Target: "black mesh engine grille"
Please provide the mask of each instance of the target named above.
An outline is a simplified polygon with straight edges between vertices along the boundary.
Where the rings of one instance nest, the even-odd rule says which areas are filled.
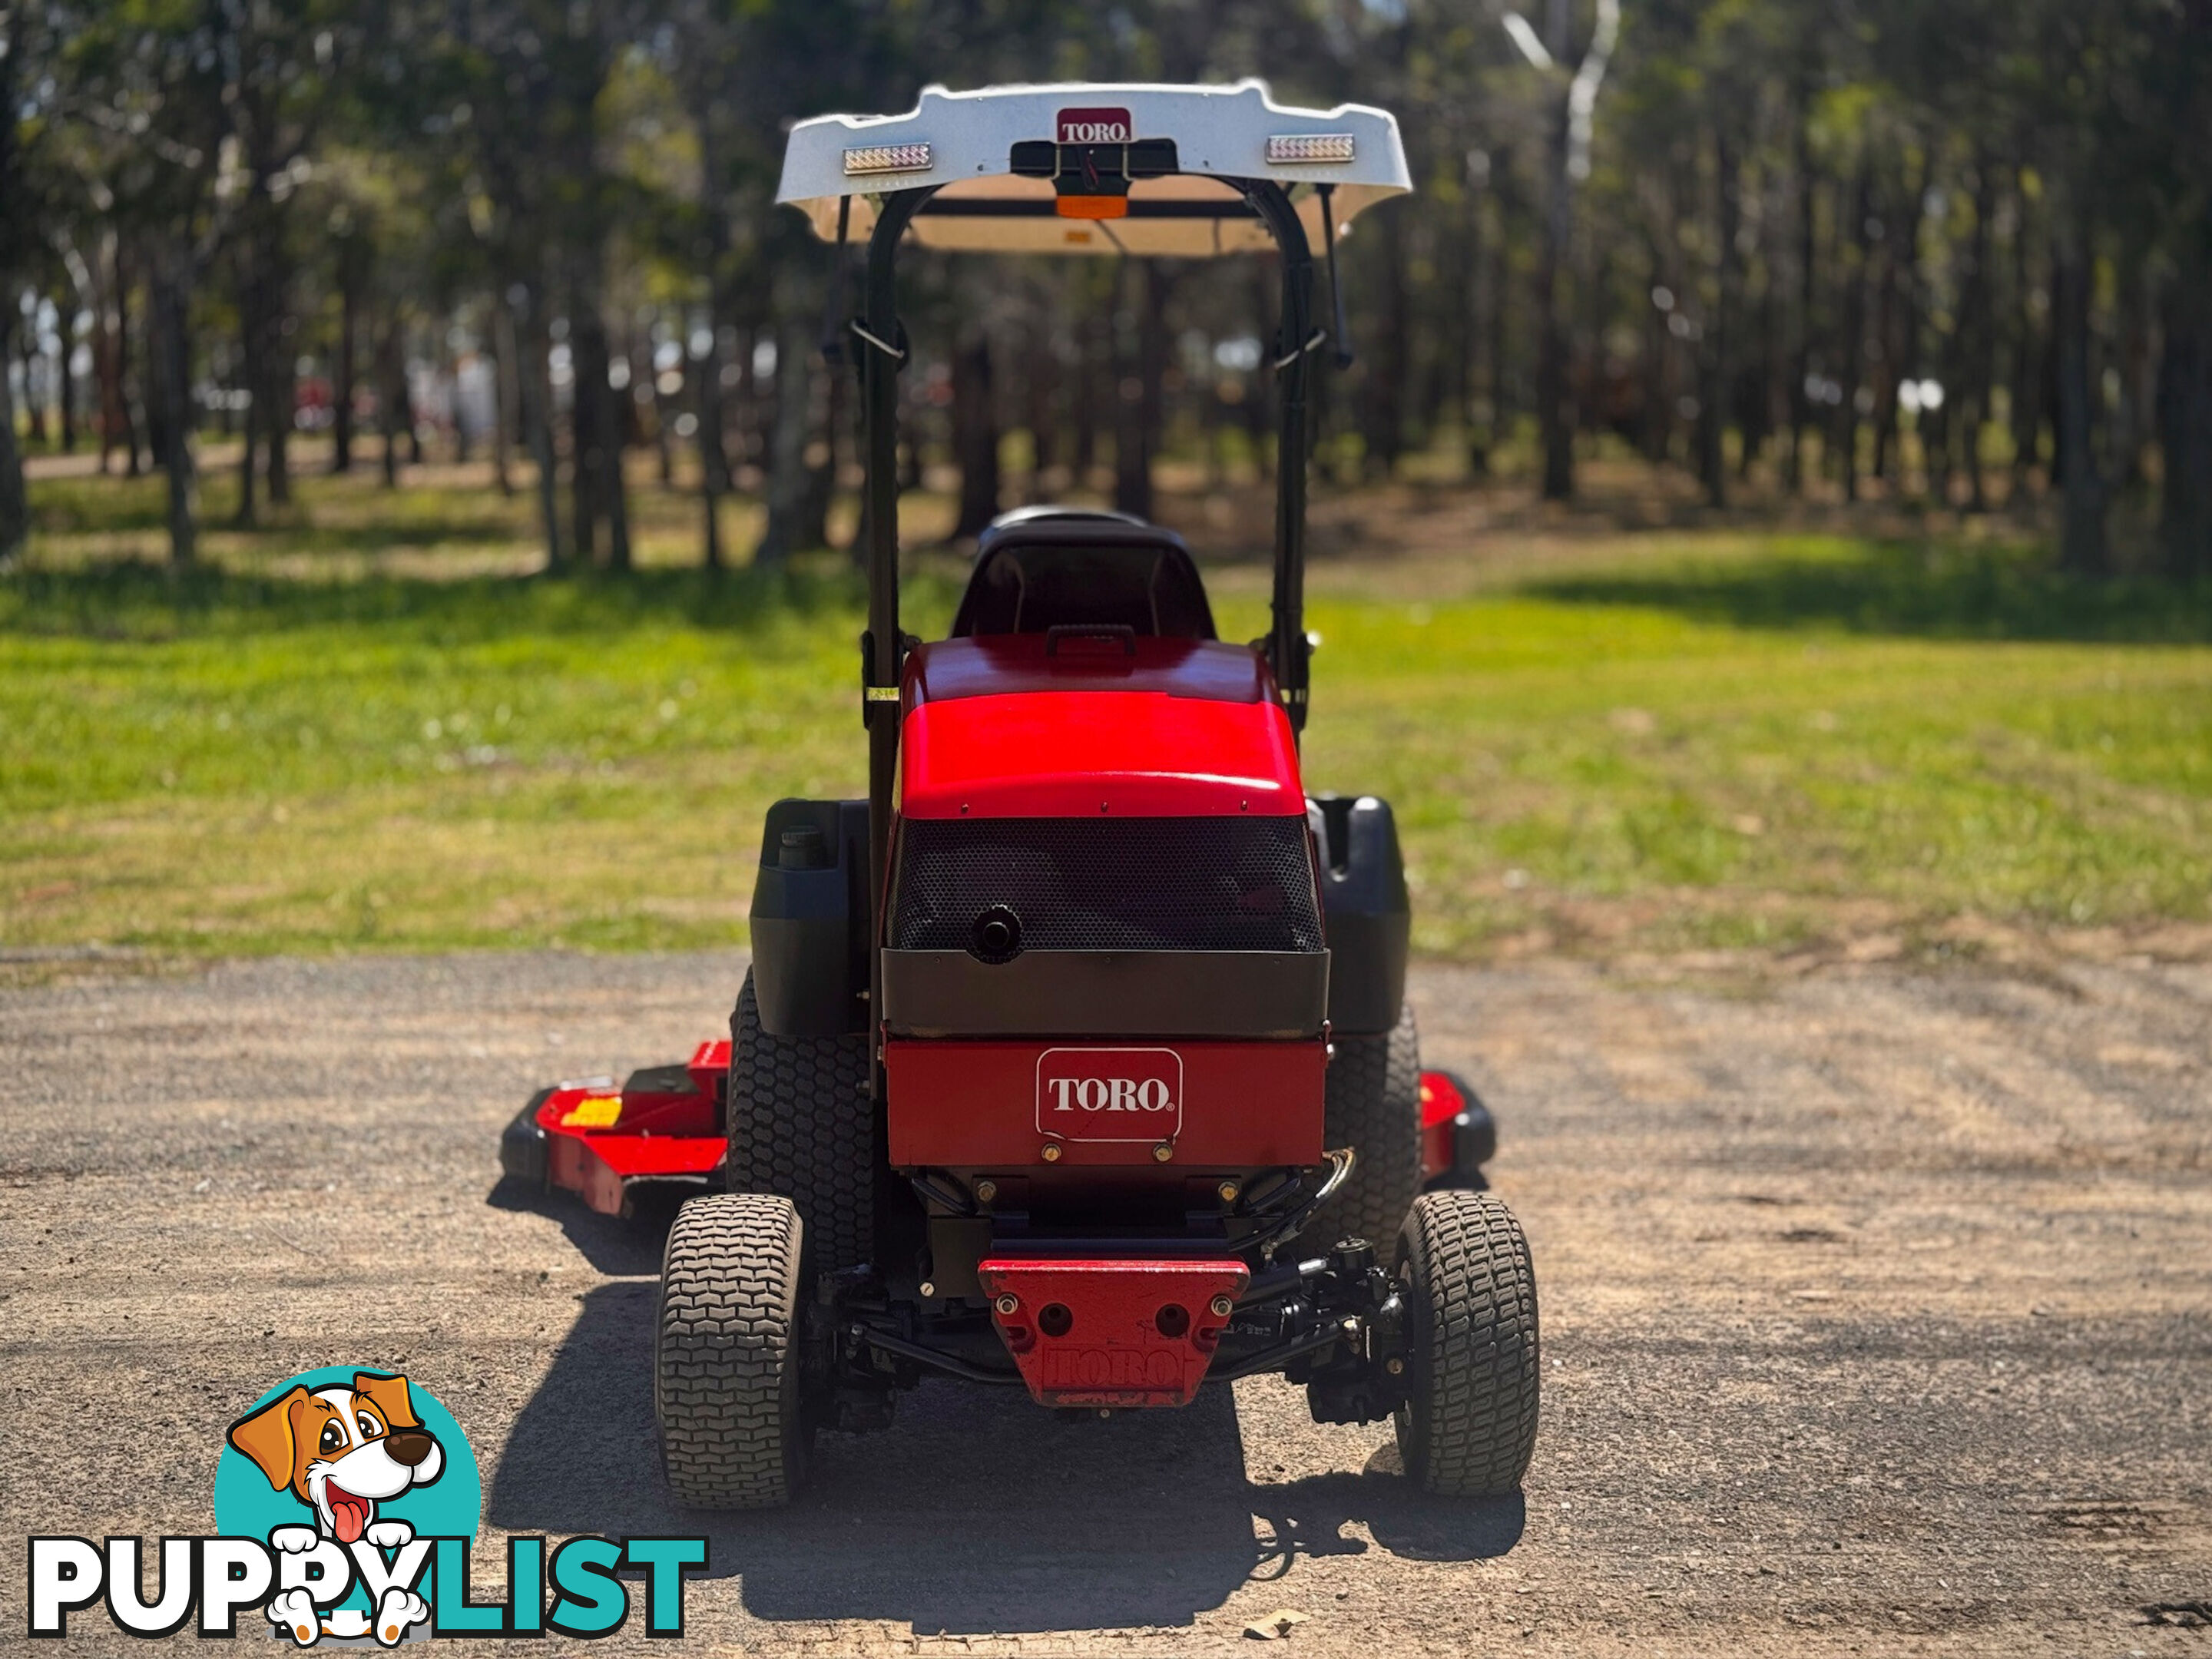
[[[1318,951],[1324,947],[1304,818],[1051,818],[903,821],[889,944],[904,950],[973,950],[977,918],[996,907],[1010,908],[1018,919],[1022,950]]]

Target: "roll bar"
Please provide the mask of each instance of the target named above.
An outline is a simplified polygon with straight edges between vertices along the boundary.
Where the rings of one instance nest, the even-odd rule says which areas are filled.
[[[908,641],[900,624],[896,378],[909,353],[896,308],[896,258],[899,242],[939,187],[894,191],[881,197],[867,248],[862,314],[849,325],[860,356],[864,472],[863,518],[869,590],[867,629],[863,636],[863,715],[869,738],[869,868],[872,1012],[883,1006],[879,944],[888,880],[892,793],[896,772],[901,673]],[[1303,617],[1309,433],[1309,380],[1312,358],[1329,337],[1313,322],[1313,258],[1304,225],[1284,186],[1270,179],[1237,179],[1243,204],[1224,199],[1223,213],[1250,212],[1265,224],[1279,250],[1282,264],[1282,319],[1273,362],[1280,391],[1271,626],[1263,647],[1295,738],[1307,720],[1310,649]],[[1042,214],[1054,211],[1048,198],[1035,204]]]

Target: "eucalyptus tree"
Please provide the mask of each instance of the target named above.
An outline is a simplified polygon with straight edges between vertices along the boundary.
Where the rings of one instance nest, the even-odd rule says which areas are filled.
[[[240,339],[242,378],[248,395],[238,514],[243,524],[254,520],[257,455],[263,456],[271,501],[289,500],[288,440],[293,420],[295,316],[293,289],[298,260],[295,205],[313,172],[313,154],[328,114],[342,106],[341,93],[366,39],[380,26],[378,11],[351,0],[291,0],[281,6],[246,0],[216,0],[210,9],[227,121],[221,143]]]
[[[32,155],[51,117],[51,96],[41,96],[38,89],[48,77],[54,45],[49,14],[15,0],[0,8],[0,565],[13,560],[26,544],[29,529],[28,505],[15,429],[15,416],[5,368],[17,313],[14,297],[21,260],[40,237],[43,204],[31,180]]]

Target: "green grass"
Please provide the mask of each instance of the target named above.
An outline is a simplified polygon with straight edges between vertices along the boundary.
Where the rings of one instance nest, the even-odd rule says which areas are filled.
[[[143,508],[133,491],[90,481],[34,488],[46,535],[33,567],[0,578],[0,946],[126,945],[198,953],[504,945],[684,946],[742,940],[761,811],[779,794],[858,792],[865,764],[854,689],[860,592],[831,558],[779,575],[654,568],[620,580],[363,575],[343,562],[362,552],[507,544],[527,515],[480,492],[421,490],[389,516],[327,495],[220,567],[190,574],[72,556]],[[1620,538],[1577,548],[1571,572],[1524,560],[1499,576],[1477,559],[1378,580],[1372,566],[1316,567],[1311,623],[1320,631],[1309,784],[1389,796],[1406,830],[1424,950],[1471,956],[1534,939],[1584,948],[1778,945],[1884,931],[1911,937],[1965,915],[2045,927],[2204,919],[2212,867],[2212,596],[2139,585],[2082,588],[2056,580],[2030,552],[1724,532],[1687,544]],[[1264,625],[1264,574],[1239,565],[1218,578],[1224,635],[1249,638]],[[941,629],[953,591],[941,571],[909,587],[909,626]],[[340,560],[345,577],[267,574],[284,558]]]

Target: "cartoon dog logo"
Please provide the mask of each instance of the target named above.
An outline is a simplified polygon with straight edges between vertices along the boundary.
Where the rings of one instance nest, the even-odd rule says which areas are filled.
[[[289,1553],[307,1553],[326,1538],[346,1548],[364,1539],[378,1550],[398,1550],[413,1540],[413,1528],[403,1519],[377,1520],[377,1504],[437,1479],[445,1466],[444,1450],[415,1412],[406,1377],[356,1371],[350,1388],[335,1385],[312,1390],[301,1384],[230,1426],[228,1443],[256,1465],[276,1492],[288,1491],[313,1513],[315,1525],[279,1526],[268,1534],[271,1547]],[[282,1592],[269,1603],[268,1617],[306,1647],[325,1635],[343,1638],[372,1634],[388,1646],[430,1618],[427,1603],[413,1592],[395,1587],[385,1592],[370,1620],[341,1608],[325,1622],[306,1589]]]

